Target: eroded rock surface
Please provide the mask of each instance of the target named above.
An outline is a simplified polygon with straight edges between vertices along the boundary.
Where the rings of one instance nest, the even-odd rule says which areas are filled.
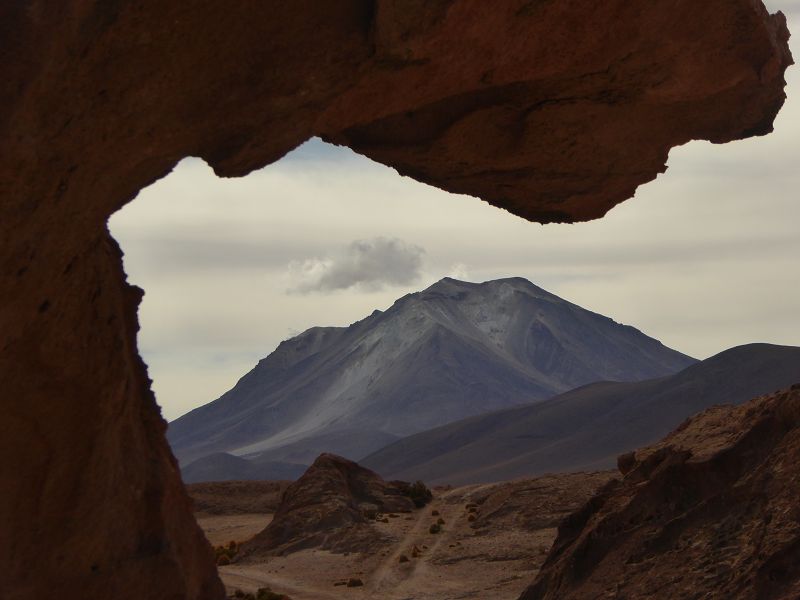
[[[4,3],[0,9],[0,299],[1,452],[9,458],[0,467],[1,596],[10,600],[47,597],[54,591],[77,598],[216,598],[222,595],[211,552],[193,520],[136,345],[136,311],[142,292],[126,284],[119,250],[105,229],[108,217],[187,155],[203,156],[221,175],[237,176],[274,161],[312,135],[346,144],[409,175],[448,190],[473,194],[527,217],[545,221],[595,218],[663,170],[668,148],[698,137],[720,142],[768,132],[783,100],[783,72],[790,61],[784,17],[769,15],[759,0],[606,1],[602,2],[510,0],[506,2],[365,0],[164,3],[164,2],[37,1]]]
[[[284,492],[291,483],[290,481],[217,481],[187,484],[186,489],[192,500],[195,512],[213,515],[265,514],[274,513],[280,504]]]
[[[287,488],[272,521],[264,530],[242,546],[241,554],[246,558],[270,555],[283,555],[309,548],[318,548],[335,552],[368,552],[381,542],[380,532],[371,525],[380,513],[409,513],[416,507],[408,494],[408,485],[400,482],[386,482],[375,473],[351,461],[332,454],[322,454],[301,477]]]
[[[582,507],[596,491],[619,475],[613,471],[583,472],[549,474],[529,479],[519,479],[491,484],[470,486],[476,488],[469,499],[476,504],[475,519],[470,526],[481,536],[488,530],[501,530],[534,532],[550,528],[556,528],[563,519]]]
[[[620,466],[626,477],[608,484],[582,509],[561,523],[557,539],[537,579],[520,600],[575,600],[589,598],[643,598],[662,599],[685,598],[778,600],[800,597],[800,506],[797,499],[800,486],[800,384],[789,390],[762,397],[737,407],[716,406],[689,420],[659,443],[621,458]]]

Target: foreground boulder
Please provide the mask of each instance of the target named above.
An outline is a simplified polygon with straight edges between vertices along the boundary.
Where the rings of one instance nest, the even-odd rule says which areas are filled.
[[[557,539],[536,581],[519,600],[582,600],[586,598],[674,599],[679,598],[779,600],[800,597],[800,393],[800,384],[791,389],[762,397],[738,407],[722,406],[711,408],[689,420],[658,444],[621,457],[620,467],[625,479],[608,483],[586,506],[561,523]]]
[[[375,473],[341,457],[331,454],[321,454],[302,477],[288,487],[271,523],[259,534],[242,546],[241,553],[243,557],[287,554],[308,548],[317,548],[339,552],[364,552],[381,543],[382,536],[372,524],[378,514],[408,512],[415,508],[411,486],[402,482],[386,482]]]

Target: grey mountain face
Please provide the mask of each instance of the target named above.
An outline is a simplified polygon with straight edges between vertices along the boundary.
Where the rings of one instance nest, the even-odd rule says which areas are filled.
[[[716,404],[737,404],[800,382],[800,348],[757,343],[728,350],[673,375],[647,381],[623,383],[603,382],[582,387],[537,404],[490,413],[456,422],[400,440],[359,461],[385,478],[422,479],[430,484],[443,483],[461,484],[497,481],[552,472],[595,470],[613,467],[618,455],[659,440],[690,416]]]
[[[222,397],[170,423],[168,438],[183,465],[219,451],[248,458],[309,464],[322,451],[357,459],[402,437],[474,415],[544,399],[597,380],[634,381],[671,374],[696,361],[633,329],[567,302],[518,277],[475,284],[445,278],[424,291],[400,298],[392,307],[345,328],[313,328],[281,344]]]
[[[215,453],[203,457],[193,462],[182,469],[182,479],[187,484],[213,481],[252,480],[270,481],[289,480],[294,480],[301,476],[306,469],[305,465],[283,462],[250,460],[225,453]]]

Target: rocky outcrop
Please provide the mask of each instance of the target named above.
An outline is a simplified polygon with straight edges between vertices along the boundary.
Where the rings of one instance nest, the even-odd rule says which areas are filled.
[[[687,421],[658,444],[620,458],[623,480],[611,482],[581,509],[561,523],[557,539],[535,583],[521,596],[521,600],[563,600],[591,598],[643,598],[662,599],[685,598],[778,600],[800,597],[800,508],[796,499],[800,480],[800,384],[789,390],[765,396],[738,407],[716,406]]]
[[[480,0],[369,0],[166,3],[165,2],[6,2],[0,8],[0,290],[0,372],[2,379],[0,450],[7,458],[0,468],[1,596],[10,600],[46,597],[52,593],[81,598],[201,599],[222,597],[212,555],[193,519],[136,344],[136,311],[142,292],[126,284],[119,251],[105,228],[109,216],[189,154],[205,158],[221,176],[238,176],[274,161],[312,135],[344,143],[409,175],[445,189],[476,195],[526,217],[545,221],[596,218],[663,169],[669,147],[699,138],[720,142],[768,132],[783,101],[783,72],[790,61],[784,17],[769,15],[759,0],[610,1],[599,3],[510,0],[500,6]]]
[[[264,530],[242,546],[241,553],[244,559],[268,555],[283,555],[309,548],[318,548],[335,552],[368,552],[381,542],[382,536],[372,524],[380,513],[409,513],[416,507],[409,494],[409,485],[401,482],[386,482],[373,472],[353,462],[332,454],[322,454],[301,477],[287,488],[272,521]]]
[[[547,529],[554,531],[561,521],[580,508],[601,488],[619,475],[613,471],[554,473],[531,479],[516,479],[491,485],[478,486],[469,499],[477,505],[471,526],[479,536],[490,530],[524,531],[532,533]]]

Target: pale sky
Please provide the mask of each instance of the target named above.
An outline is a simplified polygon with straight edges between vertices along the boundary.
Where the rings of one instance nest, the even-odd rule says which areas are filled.
[[[719,146],[697,141],[671,151],[668,171],[599,221],[572,225],[540,225],[523,220],[472,197],[450,194],[398,175],[395,171],[347,150],[312,140],[277,163],[240,179],[219,179],[200,159],[186,159],[168,176],[149,187],[110,220],[111,231],[125,252],[125,267],[131,282],[145,289],[140,315],[139,345],[165,416],[170,420],[221,395],[283,340],[315,325],[347,325],[447,275],[476,282],[519,275],[572,302],[638,328],[673,348],[702,359],[735,345],[754,342],[800,345],[800,74],[793,67],[787,72],[789,98],[770,136]],[[772,0],[767,6],[789,14],[789,26],[800,32],[800,0]],[[791,50],[800,59],[800,46],[795,37]]]

